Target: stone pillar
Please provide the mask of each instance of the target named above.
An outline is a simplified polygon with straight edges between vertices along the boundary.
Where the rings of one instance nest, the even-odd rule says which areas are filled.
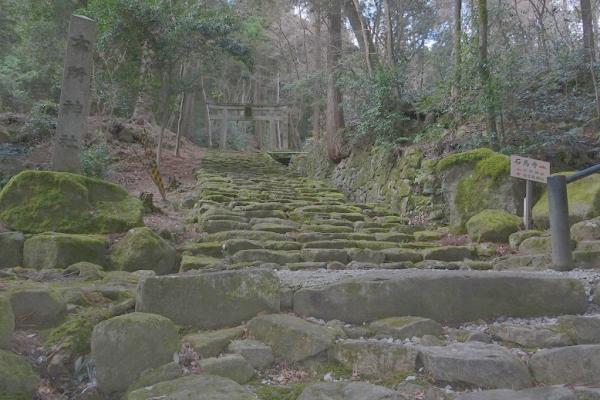
[[[290,129],[289,122],[289,115],[287,111],[287,109],[284,114],[282,122],[280,124],[281,127],[282,145],[283,150],[289,150],[290,146],[289,145],[289,133]]]
[[[220,148],[222,149],[226,149],[227,145],[227,134],[229,121],[228,116],[228,110],[224,109],[223,111],[222,109],[222,117],[221,121],[222,125],[221,127]]]
[[[72,15],[70,22],[60,101],[60,106],[52,160],[52,169],[56,171],[63,171],[79,173],[81,169],[80,155],[82,139],[87,130],[87,119],[89,112],[91,83],[96,25],[94,21],[84,16]]]
[[[277,132],[276,121],[273,120],[269,120],[269,129],[270,149],[271,151],[276,150],[277,150]]]

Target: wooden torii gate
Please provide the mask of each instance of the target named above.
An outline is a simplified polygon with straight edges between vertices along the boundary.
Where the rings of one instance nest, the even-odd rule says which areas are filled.
[[[263,121],[267,121],[269,126],[269,150],[285,150],[289,149],[289,109],[287,105],[255,105],[233,104],[216,104],[208,103],[209,134],[212,135],[213,121],[220,121],[220,148],[225,149],[227,141],[228,125],[230,121],[245,121],[250,122]]]

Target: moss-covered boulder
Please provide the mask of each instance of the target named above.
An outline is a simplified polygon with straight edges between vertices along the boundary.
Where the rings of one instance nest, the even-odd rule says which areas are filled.
[[[15,326],[15,318],[10,301],[4,296],[0,296],[0,349],[6,349],[10,346],[10,342],[12,338]]]
[[[144,225],[142,219],[143,207],[142,202],[131,196],[119,186],[100,180],[63,172],[31,171],[24,171],[13,177],[0,193],[0,219],[11,229],[27,233],[57,232],[68,233],[113,233],[124,232],[133,227]]]
[[[3,257],[0,257],[0,269],[6,268],[10,268],[22,265],[23,259],[23,245],[25,240],[23,234],[18,232],[8,232],[4,233],[0,233],[0,253]]]
[[[114,268],[121,270],[132,272],[138,270],[152,270],[161,275],[178,272],[178,260],[175,248],[167,241],[147,227],[133,229],[111,249],[111,262]]]
[[[465,225],[470,218],[482,211],[488,209],[501,209],[516,214],[520,207],[523,187],[510,177],[510,161],[508,157],[486,148],[482,148],[462,153],[456,153],[439,160],[436,166],[436,173],[441,179],[441,185],[443,200],[447,207],[445,212],[453,231],[460,233],[465,232]]]
[[[105,237],[96,235],[64,234],[60,233],[46,233],[33,236],[25,241],[24,248],[24,265],[26,268],[41,269],[46,269],[65,268],[73,264],[84,261],[94,263],[102,266],[106,266],[108,262],[107,255],[108,243]]]
[[[600,217],[596,217],[596,218],[589,220],[582,221],[575,224],[571,227],[571,236],[574,240],[579,241],[600,240]]]
[[[489,209],[481,212],[470,218],[466,225],[467,231],[472,240],[480,242],[507,242],[511,234],[517,232],[521,224],[521,218],[502,210],[497,210]]]
[[[36,388],[39,383],[40,379],[35,373],[33,369],[26,360],[12,353],[6,351],[0,350],[0,399],[10,399],[19,400],[32,399]]]
[[[578,181],[568,184],[569,217],[571,224],[584,220],[600,216],[600,174],[595,174]],[[533,209],[533,218],[536,226],[545,229],[549,227],[549,214],[548,193],[544,192],[541,198],[535,205]],[[560,174],[569,175],[570,173],[566,172]]]
[[[98,386],[103,392],[108,394],[126,390],[140,375],[145,370],[158,367],[169,362],[173,359],[173,354],[179,350],[179,339],[175,325],[167,318],[154,314],[132,313],[103,321],[93,329],[91,341],[91,354],[95,363]]]

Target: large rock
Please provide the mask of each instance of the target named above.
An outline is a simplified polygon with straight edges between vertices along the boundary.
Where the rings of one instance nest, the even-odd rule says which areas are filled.
[[[421,337],[426,335],[439,336],[444,333],[442,326],[438,323],[430,319],[418,317],[412,317],[393,317],[375,321],[369,325],[374,333],[379,336],[387,336],[399,339],[405,339],[415,337]]]
[[[376,271],[361,276],[322,286],[301,289],[295,292],[293,303],[295,312],[300,315],[311,316],[328,320],[338,319],[351,323],[362,323],[395,316],[411,315],[449,322],[462,322],[480,319],[492,319],[502,316],[527,317],[584,313],[587,306],[587,297],[582,283],[577,280],[561,278],[551,275],[505,272],[455,271],[406,271],[396,272]]]
[[[564,316],[559,318],[559,326],[557,330],[565,334],[576,344],[600,344],[600,318],[596,317],[574,316]]]
[[[475,342],[457,343],[444,347],[422,347],[418,362],[423,366],[424,372],[437,382],[448,383],[456,387],[468,387],[493,389],[502,388],[522,389],[530,386],[532,382],[528,369],[517,357],[507,350],[497,345],[489,345]]]
[[[206,331],[188,335],[183,338],[183,341],[189,343],[200,356],[205,358],[217,356],[225,351],[230,343],[234,340],[241,338],[244,334],[244,328],[240,326],[240,327],[231,328],[213,331]]]
[[[568,184],[568,191],[569,219],[572,224],[584,220],[600,216],[600,174],[594,174],[578,181]],[[533,217],[535,225],[545,229],[549,227],[549,215],[548,194],[546,191],[533,208]],[[562,173],[568,175],[570,173]]]
[[[158,399],[173,400],[258,400],[258,397],[232,380],[226,378],[205,374],[199,375],[192,375],[170,381],[163,382],[136,390],[128,394],[125,400],[154,400]]]
[[[274,354],[278,359],[290,362],[298,362],[317,355],[329,349],[333,344],[335,340],[335,333],[331,330],[325,327],[313,324],[295,316],[280,314],[260,316],[251,320],[248,327],[250,336],[271,346]]]
[[[15,325],[20,328],[45,328],[57,325],[64,317],[66,310],[66,303],[60,294],[56,290],[41,287],[39,288],[29,288],[17,289],[10,294],[10,300],[14,314],[15,320]]]
[[[529,366],[535,379],[539,382],[546,384],[596,384],[600,382],[600,345],[579,345],[547,350],[542,350],[533,355],[529,362]]]
[[[0,349],[5,349],[9,348],[10,344],[13,334],[15,326],[15,318],[10,301],[4,296],[0,296]]]
[[[179,338],[174,324],[168,319],[158,315],[139,313],[132,313],[110,319],[102,322],[93,329],[91,340],[91,354],[96,366],[96,376],[99,388],[106,393],[121,392],[128,388],[140,375],[143,371],[152,368],[158,367],[171,361],[175,352],[179,351]]]
[[[36,375],[31,366],[26,360],[14,354],[7,351],[0,350],[0,398],[9,400],[14,399],[18,400],[33,399],[35,390],[40,381],[39,377]]]
[[[477,392],[460,395],[455,400],[577,400],[579,399],[571,389],[562,387],[539,387],[541,388],[536,388],[517,391],[506,389],[501,389]],[[582,400],[588,400],[584,398]]]
[[[508,242],[509,236],[518,231],[521,224],[521,218],[502,210],[491,210],[485,210],[471,217],[466,224],[466,228],[469,235],[472,240],[480,242]]]
[[[416,362],[418,351],[416,347],[381,341],[349,340],[345,340],[337,343],[330,351],[330,357],[348,368],[362,375],[375,376],[382,376],[401,373],[411,372],[415,370]]]
[[[11,268],[23,265],[23,247],[25,239],[23,234],[18,232],[7,232],[5,233],[0,233],[0,253],[2,256],[0,259],[0,269],[7,268]]]
[[[45,234],[36,235],[26,240],[24,244],[24,266],[28,268],[43,269],[66,268],[73,264],[84,261],[103,266],[107,266],[107,252],[108,242],[103,236],[53,233],[43,233]]]
[[[178,268],[178,260],[175,248],[171,244],[148,228],[144,227],[134,229],[128,232],[126,236],[113,247],[111,253],[111,261],[113,266],[117,269],[132,272],[138,270],[152,270],[161,275],[177,272]]]
[[[467,221],[473,216],[486,209],[500,209],[515,214],[521,209],[521,203],[523,196],[522,186],[510,177],[510,161],[508,157],[485,148],[481,148],[466,152],[453,154],[442,159],[436,164],[437,174],[441,179],[441,187],[444,199],[445,213],[449,220],[452,230],[456,232],[464,232]]]
[[[402,400],[399,393],[385,387],[375,385],[363,382],[342,382],[338,383],[319,383],[309,386],[303,391],[298,400]]]
[[[143,225],[142,219],[143,207],[141,201],[131,196],[123,189],[116,185],[96,179],[63,172],[31,171],[24,171],[13,177],[0,193],[0,220],[13,230],[29,233],[55,232],[72,233],[113,233],[124,232],[134,227]]]
[[[136,311],[155,313],[166,316],[176,323],[181,325],[192,326],[198,329],[213,329],[230,326],[236,326],[262,312],[278,312],[280,308],[279,280],[271,270],[245,270],[243,271],[224,271],[185,276],[150,277],[140,282],[138,289]]]
[[[215,358],[205,358],[199,361],[199,366],[203,373],[225,377],[231,379],[240,384],[246,383],[254,377],[255,371],[251,364],[242,356],[238,354],[230,354]]]

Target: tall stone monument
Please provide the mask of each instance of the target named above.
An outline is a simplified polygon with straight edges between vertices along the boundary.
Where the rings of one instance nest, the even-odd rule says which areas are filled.
[[[87,121],[90,105],[90,91],[93,63],[93,55],[95,42],[96,22],[84,16],[72,15],[70,22],[64,68],[63,81],[60,100],[60,106],[52,160],[52,170],[79,173],[81,168],[80,156],[82,139],[87,129]]]

